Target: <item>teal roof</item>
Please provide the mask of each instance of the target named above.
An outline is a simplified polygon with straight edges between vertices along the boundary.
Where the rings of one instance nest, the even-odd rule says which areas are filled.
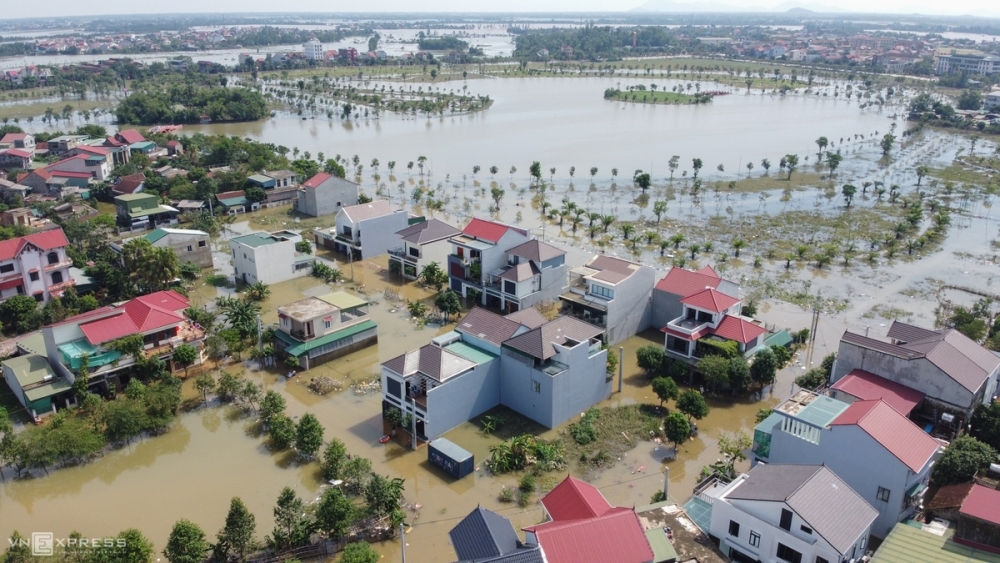
[[[798,419],[818,427],[826,427],[848,408],[849,404],[833,399],[823,395],[819,395],[810,403],[801,409],[794,417]]]
[[[220,204],[226,207],[230,207],[243,206],[247,204],[247,200],[245,196],[235,197],[237,198],[220,199],[219,202]]]
[[[685,511],[700,530],[706,534],[710,534],[712,508],[711,504],[697,497],[692,497],[683,507]]]
[[[661,528],[657,527],[645,531],[646,538],[649,543],[654,555],[653,561],[677,561],[678,555],[672,544],[667,537],[666,532]]]
[[[144,236],[150,243],[154,243],[166,236],[167,236],[167,232],[161,228],[157,228]]]
[[[144,141],[140,142],[134,143],[129,146],[130,150],[136,150],[143,151],[150,150],[155,148],[155,143],[151,141]]]
[[[765,338],[764,343],[769,346],[786,346],[792,343],[792,338],[790,334],[785,328],[780,331],[772,334]]]
[[[289,355],[298,357],[314,349],[331,343],[342,338],[346,338],[373,328],[377,327],[376,322],[367,320],[360,323],[306,342],[301,342],[291,337],[281,330],[275,331],[275,336],[290,346],[283,350]]]
[[[54,395],[71,388],[71,384],[64,379],[56,375],[46,358],[39,355],[31,354],[4,360],[3,365],[12,372],[26,400],[32,403]]]
[[[446,347],[445,349],[453,352],[464,358],[474,362],[478,365],[484,364],[496,358],[496,356],[463,342],[456,342]]]
[[[256,184],[263,186],[270,184],[272,185],[275,184],[275,179],[270,177],[258,174],[255,174],[248,177],[248,180]]]
[[[755,432],[760,431],[770,435],[775,425],[779,423],[784,417],[780,413],[772,412],[766,419],[754,427]]]
[[[870,563],[1000,563],[1000,555],[957,543],[953,539],[954,529],[948,528],[942,536],[923,530],[919,523],[915,526],[900,523],[895,525],[873,556]]]
[[[94,290],[95,289],[93,280],[85,274],[84,270],[74,267],[70,267],[70,276],[75,280],[75,287],[78,293],[81,293]]]

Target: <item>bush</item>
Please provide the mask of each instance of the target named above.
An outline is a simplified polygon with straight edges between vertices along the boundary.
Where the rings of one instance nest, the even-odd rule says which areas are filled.
[[[663,366],[665,355],[663,347],[655,345],[646,345],[639,348],[636,353],[638,367],[644,371],[648,375],[652,375],[659,372]]]
[[[511,487],[505,487],[501,491],[498,498],[500,502],[509,503],[513,502],[515,499],[515,489]]]
[[[795,380],[795,384],[805,389],[814,390],[826,384],[829,380],[828,376],[821,367],[811,369],[801,376],[797,377]]]
[[[569,425],[569,431],[575,442],[581,445],[590,443],[596,440],[597,436],[596,428],[594,426],[594,422],[600,415],[600,411],[595,408],[591,408],[585,413],[580,422]]]
[[[969,436],[962,436],[953,441],[937,461],[931,475],[933,482],[941,486],[971,481],[976,473],[987,469],[991,463],[997,460],[997,451],[988,445]]]
[[[521,492],[525,494],[530,494],[534,492],[536,487],[536,477],[532,474],[529,473],[524,475],[521,479],[518,487]]]

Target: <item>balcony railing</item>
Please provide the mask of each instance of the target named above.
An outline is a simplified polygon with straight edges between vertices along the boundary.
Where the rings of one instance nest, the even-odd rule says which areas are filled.
[[[307,334],[301,330],[290,330],[290,335],[294,338],[301,341],[305,341],[310,340],[316,337],[316,333],[311,333]]]
[[[397,247],[388,250],[388,254],[393,257],[396,257],[401,259],[412,263],[416,263],[419,257],[413,256],[406,252],[405,248],[401,247]]]
[[[712,324],[710,321],[705,321],[683,317],[679,317],[669,322],[668,327],[679,332],[686,334],[691,335]]]
[[[43,270],[47,271],[70,267],[73,265],[73,260],[68,258],[60,262],[45,265]]]
[[[341,234],[337,234],[334,239],[336,240],[349,245],[359,247],[360,249],[361,244],[360,237],[356,240],[345,235]]]

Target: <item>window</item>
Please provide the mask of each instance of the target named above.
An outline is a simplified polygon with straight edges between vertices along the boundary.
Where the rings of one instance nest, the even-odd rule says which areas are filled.
[[[795,550],[779,542],[776,555],[780,559],[792,563],[801,563],[802,558],[802,554]]]
[[[13,263],[9,264],[5,264],[1,266],[0,267],[0,273],[9,273],[14,271],[15,267]]]
[[[541,389],[541,387],[540,382],[534,381],[531,382],[532,390],[533,391],[537,393],[540,393]]]
[[[800,525],[800,530],[805,533],[810,535],[814,532],[811,528],[804,525]]]
[[[324,326],[326,329],[330,329],[332,325],[332,322],[329,320],[325,320],[324,322]]]
[[[860,547],[862,551],[866,548],[867,538],[868,537],[863,537],[860,543]]]
[[[516,283],[505,279],[504,284],[504,293],[511,295],[516,295]]]
[[[48,264],[55,264],[59,262],[59,257],[57,252],[52,252],[48,253],[47,258]]]
[[[31,272],[29,275],[30,280],[33,281],[37,281],[39,280],[39,276],[38,272]]]
[[[408,248],[408,252],[410,256],[418,258],[420,257],[420,247],[412,246]]]
[[[343,202],[339,201],[336,203],[337,207],[341,207],[342,203]]]
[[[54,272],[51,277],[52,277],[52,283],[54,284],[58,284],[63,282],[63,276],[61,272]]]
[[[401,383],[397,380],[390,377],[386,377],[387,385],[387,390],[388,394],[397,398],[401,397]]]
[[[19,295],[23,295],[24,293],[24,289],[23,285],[18,285],[16,288],[18,296]]]
[[[33,296],[37,303],[38,302],[42,302],[44,299],[44,294],[40,293],[38,293]]]
[[[792,512],[786,509],[782,509],[779,526],[786,531],[790,531],[791,524],[792,520]]]
[[[205,247],[207,243],[205,240],[202,240],[198,241],[198,247]]]
[[[187,252],[192,252],[193,250],[193,246],[191,245],[189,245],[185,248],[187,248]]]
[[[729,535],[735,537],[739,537],[740,529],[740,523],[731,520],[729,524]]]
[[[759,547],[760,543],[760,534],[754,531],[750,531],[749,538],[749,545],[755,547]]]
[[[823,557],[817,556],[815,562],[816,563],[829,563],[829,561]]]
[[[890,491],[882,487],[878,487],[877,496],[878,500],[887,502],[890,497]]]
[[[604,287],[596,284],[591,284],[591,293],[595,295],[603,297],[607,299],[614,299],[614,290],[609,288]]]

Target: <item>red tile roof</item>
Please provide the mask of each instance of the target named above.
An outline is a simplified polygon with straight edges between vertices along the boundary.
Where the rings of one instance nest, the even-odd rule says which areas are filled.
[[[29,243],[45,251],[67,246],[68,242],[61,228],[52,230],[46,231],[4,241],[0,241],[0,260],[8,260],[13,258]]]
[[[183,310],[189,306],[188,299],[171,290],[158,292],[133,299],[119,308],[120,314],[81,324],[80,328],[91,343],[97,345],[131,334],[148,332],[178,324],[184,320]]]
[[[112,187],[112,191],[123,194],[130,194],[135,193],[138,188],[145,182],[146,178],[144,174],[139,172],[121,177],[118,183]]]
[[[872,373],[859,369],[854,369],[831,387],[836,390],[842,391],[861,400],[883,400],[903,415],[908,415],[913,409],[924,397],[923,393]]]
[[[107,149],[103,148],[94,146],[86,145],[80,145],[76,147],[76,151],[77,150],[95,155],[107,156],[112,152]]]
[[[91,178],[91,174],[85,172],[63,171],[57,170],[53,170],[50,174],[55,177],[61,177],[74,178],[87,179]]]
[[[33,153],[31,151],[27,151],[22,149],[12,149],[5,151],[5,155],[6,154],[22,158],[27,158],[31,157]]]
[[[655,287],[658,290],[685,297],[692,295],[707,288],[717,288],[722,280],[718,275],[703,273],[707,269],[712,270],[707,266],[699,272],[695,272],[677,267],[672,268],[663,279],[658,282]]]
[[[914,472],[919,472],[935,454],[940,446],[939,442],[926,433],[903,415],[881,400],[855,401],[832,422],[830,426],[856,425],[867,433]]]
[[[571,476],[567,476],[563,481],[542,498],[541,502],[552,519],[556,521],[591,518],[600,516],[612,508],[597,488]]]
[[[732,315],[725,315],[723,319],[712,333],[720,337],[746,344],[766,332],[765,328],[761,326]]]
[[[506,225],[490,221],[475,218],[462,230],[463,234],[494,243],[498,241],[507,231],[510,227]]]
[[[973,517],[982,520],[996,524],[1000,524],[1000,491],[995,490],[976,484],[972,488],[962,505],[960,510],[960,514]]]
[[[316,189],[320,185],[327,180],[333,176],[323,172],[319,172],[311,178],[302,184],[303,187]]]
[[[713,288],[707,288],[681,299],[680,303],[704,310],[706,310],[716,313],[720,313],[727,310],[740,301],[737,299],[722,293]]]
[[[133,129],[128,129],[130,130],[121,131],[117,134],[125,143],[130,144],[141,142],[146,140],[139,132]]]
[[[0,139],[0,143],[12,143],[16,141],[20,141],[25,139],[27,135],[26,133],[7,133]]]

